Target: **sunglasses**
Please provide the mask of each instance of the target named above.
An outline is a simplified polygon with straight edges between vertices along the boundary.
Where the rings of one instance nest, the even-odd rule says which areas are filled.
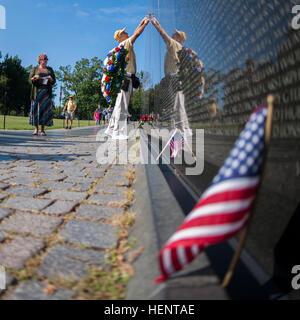
[[[48,61],[48,58],[42,58],[41,61]]]

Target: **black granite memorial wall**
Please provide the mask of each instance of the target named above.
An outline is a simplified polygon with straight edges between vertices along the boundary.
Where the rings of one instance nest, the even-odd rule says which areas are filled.
[[[278,265],[285,265],[284,277],[290,282],[289,272],[294,264],[300,264],[300,259],[292,234],[290,240],[285,242],[285,247],[277,245],[282,236],[286,239],[287,226],[299,203],[300,183],[300,26],[296,7],[297,1],[285,0],[148,0],[148,12],[154,15],[168,35],[172,36],[174,29],[185,32],[186,38],[182,49],[177,51],[176,62],[177,70],[166,72],[165,55],[170,49],[154,27],[150,26],[147,31],[147,39],[143,113],[159,114],[160,125],[169,128],[180,126],[192,129],[205,129],[205,162],[215,166],[215,173],[226,158],[235,141],[251,114],[257,106],[266,103],[267,94],[275,94],[276,100],[273,121],[272,140],[263,182],[252,225],[246,247],[252,256],[262,265],[266,272],[273,275],[274,267],[278,274]],[[190,180],[200,194],[211,181],[212,175],[204,169],[203,175]],[[292,258],[279,261],[279,247],[283,250],[290,249],[289,254]],[[177,99],[185,101],[178,105]]]

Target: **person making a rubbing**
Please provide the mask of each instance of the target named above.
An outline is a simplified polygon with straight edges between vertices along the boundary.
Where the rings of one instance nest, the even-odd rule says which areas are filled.
[[[109,122],[108,127],[105,132],[105,134],[113,139],[121,140],[128,139],[127,130],[127,123],[128,109],[131,93],[134,86],[133,82],[137,78],[135,77],[136,71],[136,57],[133,46],[136,40],[143,32],[145,28],[149,22],[149,18],[144,18],[136,29],[133,35],[129,37],[128,33],[126,32],[126,28],[121,30],[117,30],[114,34],[114,38],[120,45],[124,45],[124,48],[128,50],[128,54],[126,58],[127,64],[125,76],[122,87],[121,91],[118,95],[116,101],[112,115]]]

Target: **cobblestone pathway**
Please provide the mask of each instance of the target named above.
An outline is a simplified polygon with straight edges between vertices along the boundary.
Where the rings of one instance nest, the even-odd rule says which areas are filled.
[[[126,218],[123,227],[119,222],[125,216],[130,214],[130,207],[133,195],[132,186],[134,175],[134,168],[130,165],[99,165],[96,161],[96,152],[99,145],[93,135],[81,137],[47,138],[35,137],[21,140],[13,139],[8,141],[4,136],[0,137],[0,265],[5,266],[7,274],[6,280],[8,287],[6,291],[0,291],[0,299],[68,299],[101,298],[101,289],[97,277],[92,279],[95,283],[85,284],[86,278],[91,268],[97,268],[100,273],[105,271],[108,278],[111,265],[107,265],[106,254],[118,249],[126,237]],[[93,285],[97,287],[95,297],[89,292],[88,296],[84,295]]]

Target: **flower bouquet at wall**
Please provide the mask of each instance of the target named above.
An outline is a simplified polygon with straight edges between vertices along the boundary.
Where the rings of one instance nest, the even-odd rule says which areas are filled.
[[[143,115],[140,120],[138,124],[137,130],[138,129],[141,127],[148,121],[148,122],[154,129],[153,120],[153,119],[151,115]]]
[[[138,124],[137,129],[138,129],[144,125],[147,120],[147,116],[146,115],[142,115],[142,116]]]
[[[150,115],[148,115],[148,119],[147,119],[149,124],[154,128],[153,121],[153,117]]]
[[[123,45],[120,45],[109,52],[104,62],[103,76],[101,80],[101,88],[102,94],[109,104],[112,105],[115,103],[117,96],[121,89],[122,82],[124,78],[125,69],[127,65],[126,61],[126,57],[129,51],[125,49]]]

